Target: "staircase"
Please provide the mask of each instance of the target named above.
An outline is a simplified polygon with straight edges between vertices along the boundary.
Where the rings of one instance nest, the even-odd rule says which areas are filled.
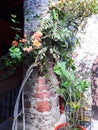
[[[8,78],[4,80],[0,81],[0,124],[11,117],[13,117],[13,112],[16,99],[18,94],[19,88],[21,84],[22,78],[22,72],[20,68],[19,69],[18,68],[14,74],[13,74]],[[2,72],[0,72],[0,77],[2,77]],[[6,73],[8,72],[3,72]]]

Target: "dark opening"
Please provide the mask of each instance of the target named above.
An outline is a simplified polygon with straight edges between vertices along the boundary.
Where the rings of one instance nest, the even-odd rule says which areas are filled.
[[[24,21],[23,4],[23,0],[0,0],[0,56],[1,56],[5,55],[8,51],[14,39],[16,32],[15,30],[11,29],[11,25],[13,28],[13,22],[11,20],[11,14],[13,14],[17,16],[17,21],[19,21],[18,27],[22,29],[20,35],[23,35],[23,27]],[[7,79],[2,82],[0,82],[0,123],[8,119],[8,118],[13,116],[13,113],[14,107],[18,92],[21,83],[22,77],[22,71],[21,66],[19,66],[14,74]],[[2,73],[5,74],[6,74],[8,70],[0,70],[0,74],[2,78]],[[4,129],[5,130],[7,129],[7,126],[5,124],[4,127],[2,130]],[[1,123],[0,125],[1,127]]]
[[[12,21],[11,20],[11,14],[13,14],[17,16],[17,21],[21,22],[20,23],[16,25],[23,30],[24,17],[23,12],[23,0],[0,0],[0,56],[5,55],[8,51],[9,47],[10,47],[12,42],[14,39],[16,32],[16,31],[10,28],[14,26]],[[23,32],[24,31],[21,31],[21,36]]]

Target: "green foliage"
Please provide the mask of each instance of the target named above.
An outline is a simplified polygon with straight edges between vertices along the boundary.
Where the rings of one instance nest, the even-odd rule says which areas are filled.
[[[71,98],[67,97],[68,98],[71,99],[72,101],[75,94],[76,97],[75,98],[76,102],[77,100],[79,101],[81,97],[88,87],[89,85],[87,81],[77,78],[76,79],[75,72],[72,70],[68,70],[66,67],[66,63],[64,62],[58,62],[54,67],[54,71],[59,77],[61,82],[60,83],[60,89],[63,89],[64,90],[62,94],[64,98],[64,96],[66,97],[66,96],[65,93],[68,95],[68,92],[69,94],[71,90],[72,92],[71,97],[69,97]],[[66,100],[68,99],[66,99],[64,99]]]
[[[12,19],[10,20],[14,23],[16,23],[16,17],[18,16],[11,14]]]
[[[86,91],[89,86],[89,83],[86,81],[79,78],[76,78],[75,73],[72,69],[67,69],[66,66],[66,62],[58,62],[54,67],[54,72],[59,76],[60,86],[61,87],[57,88],[57,93],[61,96],[63,97],[64,101],[65,108],[69,107],[70,109],[70,114],[68,118],[67,116],[68,120],[68,121],[71,125],[71,130],[74,129],[75,129],[76,124],[79,122],[78,115],[79,117],[78,113],[80,108],[84,108],[86,103],[85,99],[85,95],[84,95]],[[65,112],[66,116],[68,113],[66,110]]]
[[[13,46],[9,49],[10,55],[13,59],[14,58],[21,59],[22,52],[21,51],[19,48]]]
[[[42,23],[41,33],[42,31],[43,33],[42,43],[43,41],[44,45],[52,48],[51,50],[53,50],[51,51],[57,50],[54,52],[56,56],[58,55],[60,55],[54,59],[58,59],[59,56],[61,57],[67,53],[65,52],[69,52],[74,45],[75,42],[73,42],[75,38],[74,32],[73,34],[72,31],[66,26],[66,22],[64,25],[64,21],[58,21],[60,20],[54,21],[53,22],[53,18],[52,20],[50,16],[49,20],[44,20]]]
[[[15,27],[11,27],[12,29],[20,33],[22,29],[20,28],[18,28],[18,26],[20,22],[18,21],[17,20],[17,16],[13,14],[11,14],[11,20],[14,26]]]
[[[46,58],[47,47],[44,47],[38,51],[39,58],[40,60]]]
[[[9,51],[11,59],[20,59],[22,60],[25,57],[29,55],[31,55],[35,61],[38,60],[44,63],[45,62],[45,58],[49,55],[50,56],[56,61],[61,61],[59,60],[66,61],[66,67],[68,68],[70,67],[74,69],[76,68],[72,65],[73,61],[71,58],[71,54],[78,42],[78,40],[76,36],[78,29],[79,26],[84,19],[85,18],[93,14],[98,13],[98,4],[97,0],[90,0],[88,3],[88,0],[81,0],[83,1],[75,0],[59,0],[53,3],[50,2],[49,5],[48,17],[45,18],[47,19],[43,19],[38,16],[34,16],[36,19],[41,20],[41,25],[39,29],[39,30],[42,34],[43,35],[39,38],[40,40],[36,42],[37,47],[33,46],[33,41],[36,39],[32,39],[29,35],[25,38],[23,38],[24,41],[25,39],[25,42],[22,42],[22,39],[18,34],[17,33],[15,39],[18,43],[17,47],[13,44]],[[17,20],[17,16],[13,14],[11,14],[11,20],[13,23],[14,27],[10,27],[20,33],[21,29],[19,28],[18,27],[19,22]],[[7,60],[7,66],[10,62],[12,65],[12,61],[13,63],[16,61],[8,59],[10,60]],[[29,10],[26,10],[25,14],[27,15],[29,14]],[[39,49],[38,44],[40,45],[41,43],[41,47]],[[27,51],[24,51],[24,47],[25,49]],[[21,43],[20,41],[21,39]],[[30,49],[31,47],[31,51]]]
[[[50,52],[53,56],[56,61],[61,59],[66,60],[68,55],[70,54],[71,57],[71,52],[76,46],[78,42],[78,40],[76,36],[78,29],[78,28],[82,22],[86,17],[88,17],[93,14],[98,13],[97,7],[98,9],[98,2],[95,0],[91,0],[89,3],[88,0],[81,0],[83,1],[75,0],[66,0],[64,1],[60,0],[56,1],[58,2],[54,2],[52,3],[50,2],[49,6],[50,8],[49,13],[49,17],[45,19],[41,22],[41,26],[40,31],[43,33],[42,42],[44,46],[48,46],[49,49],[50,47]],[[56,50],[55,52],[53,51]]]
[[[84,19],[94,14],[98,13],[98,1],[96,0],[89,0],[91,1],[85,0],[57,0],[56,2],[52,3],[50,2],[49,6],[48,17],[45,18],[47,19],[43,19],[38,16],[37,15],[33,17],[41,21],[41,25],[37,32],[35,32],[31,35],[25,36],[22,38],[17,34],[16,33],[15,41],[13,42],[8,54],[6,58],[6,56],[2,58],[0,63],[0,67],[2,67],[1,63],[5,63],[6,66],[11,66],[16,64],[20,62],[29,56],[31,56],[32,61],[35,62],[40,62],[40,72],[44,71],[45,73],[47,68],[46,66],[48,58],[51,62],[51,58],[55,64],[57,61],[57,63],[54,67],[54,72],[58,75],[60,84],[60,88],[57,89],[58,94],[64,97],[65,103],[66,101],[65,105],[69,105],[72,110],[72,119],[74,125],[76,117],[75,119],[76,112],[83,104],[81,103],[84,98],[84,93],[89,85],[86,81],[79,79],[76,78],[74,70],[75,70],[75,66],[73,64],[72,56],[72,52],[76,46],[78,42],[76,35],[78,31],[78,28],[81,24]],[[22,30],[16,26],[20,23],[17,20],[17,16],[12,14],[11,18],[12,23],[13,21],[14,27],[10,27],[15,30],[19,33]],[[26,10],[25,15],[29,15],[29,10]],[[29,21],[28,16],[26,20],[28,23]]]
[[[74,70],[75,68],[73,64],[73,60],[71,58],[71,54],[73,50],[76,46],[78,42],[78,40],[76,36],[78,29],[78,28],[81,23],[85,18],[90,16],[90,15],[98,13],[98,4],[97,0],[90,0],[88,3],[88,0],[59,0],[56,2],[54,2],[54,4],[50,2],[49,6],[48,17],[49,18],[43,19],[43,20],[38,17],[40,16],[34,16],[37,18],[41,20],[41,25],[39,29],[39,30],[42,34],[43,35],[39,37],[39,39],[33,47],[34,41],[35,39],[28,35],[28,36],[22,39],[17,33],[15,39],[18,44],[17,45],[13,44],[9,50],[9,54],[8,58],[5,63],[6,63],[7,66],[11,66],[11,65],[21,61],[22,60],[30,55],[33,59],[33,61],[37,61],[44,65],[46,62],[48,56],[51,58],[53,58],[55,62],[61,61],[65,61],[67,66],[64,66],[64,63],[60,64],[59,65],[59,62],[57,66],[55,66],[55,70],[58,75],[60,74],[66,78],[64,79],[68,78],[66,79],[68,80],[61,84],[64,88],[68,88],[69,85],[73,83],[74,85],[74,82],[75,78],[73,73],[68,70],[70,68]],[[12,14],[11,15],[11,21],[13,22],[14,26],[15,27],[11,27],[20,33],[21,29],[17,27],[17,23],[18,25],[19,23],[17,20],[17,16]],[[80,82],[76,84],[81,90],[83,90],[83,86],[81,89],[80,86],[82,86]],[[26,10],[26,15],[30,14],[29,13],[29,10]],[[25,42],[21,41],[24,40]],[[61,70],[58,69],[61,68]],[[65,67],[66,67],[66,69],[64,68]],[[65,75],[66,73],[66,77]]]

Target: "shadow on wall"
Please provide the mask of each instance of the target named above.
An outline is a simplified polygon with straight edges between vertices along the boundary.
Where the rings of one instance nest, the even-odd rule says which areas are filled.
[[[98,107],[96,106],[92,106],[92,118],[96,120],[98,120]]]
[[[92,69],[92,80],[91,78],[92,82],[92,106],[93,104],[92,109],[92,118],[96,120],[98,120],[98,56],[97,56],[93,64]]]
[[[92,105],[94,106],[98,106],[98,56],[97,56],[93,64],[92,69],[92,80],[91,78],[92,86]]]

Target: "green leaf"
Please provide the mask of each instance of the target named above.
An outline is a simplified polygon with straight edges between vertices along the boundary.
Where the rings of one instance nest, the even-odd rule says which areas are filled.
[[[59,68],[60,68],[62,72],[65,72],[65,67],[66,69],[65,62],[58,62],[57,64]]]
[[[53,9],[51,15],[52,13],[52,17],[55,21],[58,17],[58,15],[55,9]]]
[[[11,14],[11,17],[16,18],[17,16],[13,14]]]
[[[20,48],[18,48],[13,46],[9,49],[10,55],[12,58],[16,58],[21,59],[22,52],[21,52]]]
[[[62,74],[61,70],[60,70],[58,65],[55,65],[53,69],[56,74],[60,76],[61,74],[62,76]]]
[[[70,73],[68,70],[65,70],[64,74],[67,79],[69,79]]]
[[[69,81],[65,81],[67,82],[64,82],[63,86],[66,88],[70,86],[71,84],[71,82]]]
[[[75,81],[75,77],[71,72],[70,79],[71,81]]]
[[[12,22],[15,23],[16,23],[16,20],[15,19],[11,19]]]

